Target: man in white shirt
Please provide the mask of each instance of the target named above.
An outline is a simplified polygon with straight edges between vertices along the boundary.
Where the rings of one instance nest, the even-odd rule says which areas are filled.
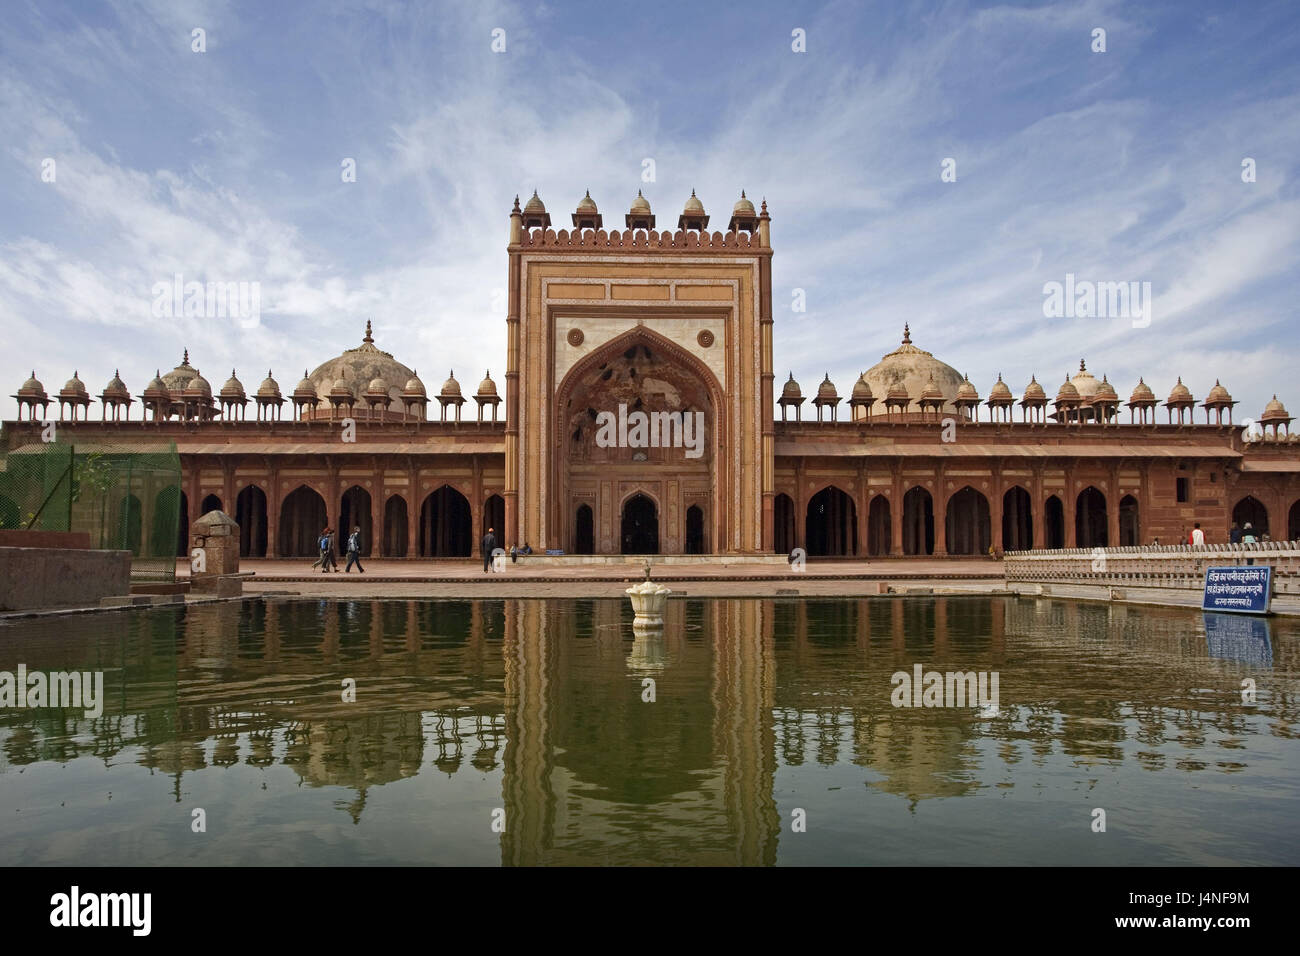
[[[1205,546],[1205,536],[1203,531],[1198,521],[1194,526],[1191,537],[1193,546]]]

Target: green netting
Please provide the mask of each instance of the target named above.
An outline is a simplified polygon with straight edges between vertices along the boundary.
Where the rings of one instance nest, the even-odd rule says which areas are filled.
[[[174,443],[77,445],[55,442],[23,446],[0,457],[0,528],[88,533],[91,548],[132,551],[132,580],[174,581],[182,501],[180,460]]]

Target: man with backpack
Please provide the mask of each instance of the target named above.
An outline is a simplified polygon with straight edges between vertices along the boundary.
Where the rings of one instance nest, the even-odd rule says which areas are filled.
[[[347,562],[345,568],[345,573],[349,572],[354,562],[358,569],[359,573],[364,573],[364,568],[361,564],[360,559],[361,542],[360,527],[355,525],[353,532],[347,540]]]
[[[330,537],[331,529],[327,526],[320,534],[318,541],[319,557],[311,566],[312,569],[320,567],[323,573],[328,572],[330,564],[329,551],[331,543]]]

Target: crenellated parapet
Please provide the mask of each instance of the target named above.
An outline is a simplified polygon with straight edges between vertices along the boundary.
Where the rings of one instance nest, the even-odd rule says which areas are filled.
[[[520,244],[524,249],[587,250],[645,251],[650,252],[748,252],[762,248],[758,235],[744,231],[715,232],[711,233],[693,230],[661,231],[638,229],[614,230],[594,229],[555,230],[538,228],[522,234]]]

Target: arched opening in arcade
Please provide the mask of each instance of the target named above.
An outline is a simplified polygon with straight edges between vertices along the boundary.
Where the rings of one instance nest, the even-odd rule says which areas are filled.
[[[1267,509],[1259,500],[1249,495],[1237,502],[1232,511],[1232,520],[1237,523],[1238,527],[1244,530],[1247,523],[1252,524],[1251,532],[1258,539],[1269,532],[1269,522]]]
[[[1044,507],[1044,547],[1048,549],[1063,549],[1065,545],[1065,520],[1063,503],[1057,495],[1051,495],[1046,499]]]
[[[796,547],[795,526],[795,512],[793,499],[788,494],[780,493],[775,496],[774,503],[774,552],[780,554],[789,554]]]
[[[473,553],[471,509],[468,500],[460,492],[448,485],[443,485],[425,498],[421,508],[419,540],[419,552],[421,557],[467,557]]]
[[[1288,529],[1287,540],[1292,542],[1296,541],[1300,541],[1300,500],[1295,501],[1289,510],[1288,519]]]
[[[348,488],[341,496],[337,546],[340,553],[346,553],[346,543],[356,527],[361,527],[361,555],[365,557],[371,554],[372,540],[371,494],[360,486],[355,485]]]
[[[696,505],[691,505],[686,511],[685,536],[685,554],[705,554],[705,526],[703,509]]]
[[[199,515],[201,516],[210,512],[222,510],[222,502],[220,497],[215,494],[209,494],[202,499]]]
[[[867,531],[868,541],[868,554],[874,556],[884,556],[889,554],[892,542],[892,534],[891,513],[889,500],[884,495],[878,494],[872,498],[869,506]]]
[[[139,555],[141,546],[143,519],[140,499],[135,494],[127,494],[119,504],[117,522],[117,535],[111,546],[129,550],[135,555]]]
[[[659,554],[659,525],[657,509],[654,501],[645,494],[638,493],[632,496],[624,503],[621,522],[621,554]]]
[[[593,512],[591,506],[585,503],[578,506],[575,515],[575,527],[574,554],[594,554],[594,527]]]
[[[1104,495],[1092,485],[1079,492],[1076,502],[1076,543],[1079,548],[1108,547],[1107,503]]]
[[[187,494],[181,490],[180,495],[177,549],[177,557],[188,557],[190,553],[188,536],[189,524],[189,506]]]
[[[401,495],[394,494],[385,501],[382,553],[386,557],[405,557],[408,553],[408,522],[409,518],[407,502]]]
[[[1031,550],[1033,546],[1033,531],[1032,500],[1027,490],[1019,486],[1013,486],[1004,493],[1003,500],[1002,533],[1002,546],[1005,551],[1016,551]]]
[[[810,499],[807,508],[805,533],[806,551],[809,556],[854,556],[857,551],[856,512],[854,501],[846,492],[832,485],[821,490]]]
[[[322,531],[328,521],[326,504],[321,495],[307,485],[301,485],[288,495],[282,504],[277,539],[277,550],[280,557],[317,557],[320,552],[318,542]]]
[[[991,545],[991,526],[989,505],[986,496],[967,485],[949,498],[946,510],[945,534],[948,554],[961,555],[986,555]]]
[[[903,502],[903,550],[905,555],[930,555],[934,553],[934,520],[932,496],[928,490],[916,485],[905,494]]]
[[[237,494],[235,519],[240,529],[240,553],[241,557],[260,558],[266,557],[268,538],[267,500],[265,492],[257,485],[248,485]]]
[[[1134,547],[1141,545],[1141,538],[1138,500],[1132,495],[1124,495],[1121,500],[1119,508],[1119,547]]]
[[[485,536],[489,528],[494,529],[494,534],[500,547],[507,550],[510,544],[516,544],[516,542],[505,542],[505,502],[502,496],[494,494],[488,497],[483,505],[482,522],[480,537]]]
[[[180,522],[182,493],[176,485],[168,485],[158,492],[154,500],[154,516],[150,523],[153,528],[151,540],[151,555],[160,556],[167,555],[174,545],[167,533],[170,529],[173,516]]]

